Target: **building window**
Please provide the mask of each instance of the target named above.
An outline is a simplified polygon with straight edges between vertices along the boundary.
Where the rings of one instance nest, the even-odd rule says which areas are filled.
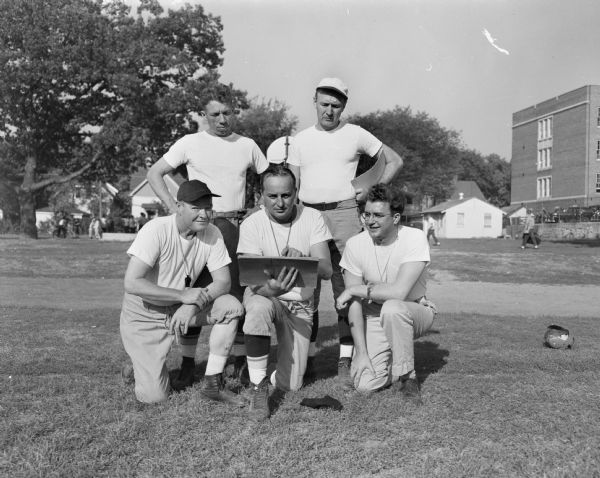
[[[552,147],[547,147],[549,148],[544,148],[538,149],[537,160],[537,169],[538,171],[552,168]]]
[[[546,177],[540,178],[537,179],[537,199],[543,198],[547,198],[551,197],[552,191],[551,192],[552,187],[551,183],[552,181],[550,176]]]
[[[600,160],[600,140],[598,141],[597,142],[597,147],[596,154],[596,158]]]
[[[597,126],[599,126],[600,128],[600,106],[598,109],[597,122]]]
[[[484,213],[484,228],[491,228],[492,226],[492,217],[491,213]]]
[[[543,140],[547,139],[552,138],[552,117],[549,117],[538,121],[538,140]]]
[[[600,193],[600,173],[596,173],[596,193]]]
[[[464,227],[464,213],[457,213],[457,227]]]

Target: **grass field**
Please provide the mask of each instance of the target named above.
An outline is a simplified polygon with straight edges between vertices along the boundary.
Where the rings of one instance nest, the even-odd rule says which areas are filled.
[[[569,351],[546,350],[540,342],[549,322],[565,323],[562,316],[510,316],[497,309],[471,313],[449,314],[441,311],[430,333],[416,342],[417,372],[422,383],[424,406],[417,408],[387,390],[370,396],[343,392],[335,381],[337,346],[331,300],[323,304],[317,363],[320,371],[316,382],[295,393],[289,393],[268,422],[257,425],[246,420],[245,411],[209,403],[200,398],[199,389],[206,353],[206,331],[198,351],[197,384],[191,389],[175,395],[165,404],[143,408],[135,403],[132,388],[122,385],[118,371],[125,357],[118,331],[121,282],[126,263],[126,243],[48,239],[35,242],[0,236],[0,288],[15,294],[0,305],[0,476],[228,476],[341,476],[444,476],[600,476],[599,396],[600,336],[596,316],[570,316],[568,326],[576,335],[576,349]],[[433,251],[432,276],[443,276],[448,288],[453,281],[516,282],[525,287],[529,281],[559,288],[565,284],[599,284],[598,244],[543,243],[539,250],[520,251],[517,241],[501,240],[445,241]],[[340,412],[300,407],[301,398],[326,395],[337,397],[345,408]],[[169,357],[169,368],[175,373],[179,362],[177,350]],[[457,286],[456,301],[467,301]]]

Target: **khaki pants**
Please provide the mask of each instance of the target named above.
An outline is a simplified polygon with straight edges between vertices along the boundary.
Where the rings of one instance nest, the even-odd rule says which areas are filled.
[[[156,306],[144,301],[140,297],[126,293],[123,300],[120,322],[120,329],[123,345],[132,362],[135,380],[135,395],[140,402],[149,403],[161,402],[166,400],[170,391],[170,385],[166,362],[167,355],[172,345],[175,336],[168,333],[167,322],[179,306]],[[204,309],[198,312],[194,325],[200,326],[210,323],[215,323],[211,332],[211,339],[215,332],[231,336],[229,348],[233,342],[237,328],[237,321],[243,314],[243,308],[237,299],[229,295],[223,295],[216,299]],[[229,351],[219,351],[219,355],[227,355]]]
[[[312,328],[312,307],[303,308],[298,302],[281,301],[276,298],[269,298],[254,294],[248,286],[244,296],[244,305],[246,312],[243,333],[250,335],[271,336],[271,323],[275,326],[278,344],[276,374],[276,387],[285,391],[300,389],[303,383],[303,378],[305,373]]]
[[[380,317],[366,316],[366,331],[367,351],[375,372],[374,376],[370,371],[366,371],[354,382],[357,390],[369,392],[380,389],[390,384],[393,376],[399,377],[414,370],[414,340],[424,334],[432,326],[435,314],[431,308],[416,303],[397,300],[389,300],[383,303]]]

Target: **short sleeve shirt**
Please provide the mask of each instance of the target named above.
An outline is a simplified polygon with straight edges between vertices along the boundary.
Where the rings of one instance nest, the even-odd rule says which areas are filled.
[[[175,142],[163,157],[167,164],[174,168],[186,164],[189,180],[197,179],[205,182],[212,192],[222,197],[213,197],[213,207],[215,211],[223,212],[241,210],[245,204],[246,172],[249,168],[259,174],[263,172],[268,166],[268,162],[256,143],[252,139],[233,133],[225,138],[212,135],[205,131],[187,135]]]
[[[430,262],[430,251],[425,233],[419,229],[403,226],[399,228],[397,240],[386,246],[375,246],[368,232],[364,231],[349,239],[340,262],[340,267],[354,275],[362,278],[364,283],[394,283],[397,278],[401,265],[410,262]],[[424,270],[407,296],[406,301],[416,300],[426,294],[426,278],[427,270]],[[367,315],[378,316],[382,305],[374,302],[370,304],[363,304],[363,312]]]
[[[299,196],[301,201],[309,203],[331,202],[351,199],[355,197],[354,189],[351,184],[351,180],[355,177],[360,155],[366,154],[372,157],[376,155],[382,146],[382,142],[369,132],[356,125],[344,123],[337,128],[331,131],[320,130],[313,126],[302,131],[295,136],[290,148],[288,163],[300,168],[300,174],[301,178]]]
[[[291,224],[280,224],[271,220],[264,209],[260,209],[243,221],[240,227],[240,234],[237,252],[241,254],[251,254],[265,256],[280,256],[287,243],[291,247],[297,249],[306,256],[310,256],[310,247],[319,243],[329,241],[332,237],[320,212],[314,209],[298,205],[296,217]],[[313,288],[302,288],[296,287],[286,294],[278,297],[283,300],[307,300],[311,298],[313,293]]]
[[[210,272],[217,270],[232,263],[220,232],[212,223],[203,231],[190,240],[182,238],[179,234],[176,223],[176,215],[155,218],[147,223],[140,230],[126,254],[136,257],[151,268],[147,278],[158,286],[182,290],[185,285],[185,278],[188,273],[193,284],[202,270],[206,266]],[[171,302],[159,301],[149,301],[157,305],[171,305]]]

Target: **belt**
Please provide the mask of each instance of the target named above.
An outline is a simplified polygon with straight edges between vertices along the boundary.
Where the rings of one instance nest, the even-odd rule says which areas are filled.
[[[320,211],[331,210],[339,208],[346,206],[346,208],[351,208],[356,207],[356,199],[349,199],[347,200],[330,202],[314,203],[308,203],[303,201],[303,205],[316,209]]]

